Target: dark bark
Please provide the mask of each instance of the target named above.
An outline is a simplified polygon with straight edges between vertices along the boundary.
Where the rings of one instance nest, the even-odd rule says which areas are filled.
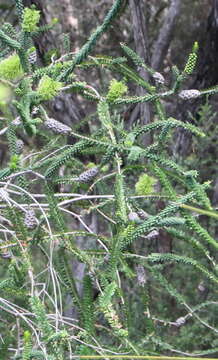
[[[154,48],[151,60],[151,66],[156,70],[161,70],[162,65],[164,59],[166,55],[171,41],[173,36],[173,32],[176,22],[176,20],[179,14],[181,6],[181,0],[172,0],[167,14],[165,18],[164,22],[161,28],[160,27],[159,35],[154,45]]]
[[[203,29],[202,34],[203,34],[202,39],[199,44],[199,58],[197,71],[192,83],[190,84],[190,88],[198,90],[208,88],[214,86],[218,84],[218,41],[217,43],[218,35],[218,0],[213,0],[213,3],[206,24],[202,24],[201,28]],[[191,135],[186,131],[182,130],[178,130],[177,132],[175,145],[174,152],[183,156],[187,156],[191,150]],[[199,107],[202,102],[201,98],[191,102],[183,101],[178,108],[178,117],[184,121],[191,120],[187,115],[189,111],[191,113],[195,116],[197,116],[197,111]]]
[[[172,253],[173,248],[173,244],[172,237],[169,233],[167,233],[165,229],[159,229],[159,234],[157,238],[157,252],[162,253]],[[158,200],[156,206],[157,212],[159,212],[165,208],[166,206],[165,202],[161,200]]]
[[[148,35],[147,31],[146,20],[144,14],[142,1],[138,0],[130,0],[130,4],[129,2],[132,17],[133,31],[134,40],[135,44],[135,50],[140,57],[146,62],[144,63],[150,64],[150,58],[148,42]],[[146,124],[150,122],[150,117],[151,117],[149,104],[140,104],[135,107],[130,117],[129,122],[131,126],[134,121],[138,118],[140,118],[142,124]],[[143,142],[145,146],[150,145],[151,141],[150,134],[143,137]],[[139,73],[145,80],[149,80],[149,75],[144,69],[140,69]],[[145,92],[144,88],[138,87],[136,91],[138,95],[143,95]]]
[[[213,4],[207,21],[206,33],[202,42],[200,45],[199,63],[197,75],[195,81],[194,79],[193,88],[201,89],[216,85],[218,84],[218,41],[217,43],[218,35],[218,0],[213,0]]]
[[[69,34],[70,40],[73,45],[73,46],[75,50],[75,45],[77,41],[78,31],[78,21],[76,16],[75,15],[74,7],[75,7],[74,3],[70,0],[62,0],[59,5],[61,10],[60,14],[62,25],[62,31]]]

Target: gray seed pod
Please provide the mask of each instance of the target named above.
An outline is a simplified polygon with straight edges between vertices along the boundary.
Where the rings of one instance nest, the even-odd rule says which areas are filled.
[[[105,263],[108,263],[110,259],[110,256],[108,252],[104,257],[103,259]]]
[[[36,106],[34,106],[32,110],[31,115],[33,115],[33,116],[37,114],[39,112],[39,108]]]
[[[8,252],[3,252],[5,253],[1,253],[0,256],[4,259],[10,259],[12,257],[10,253]]]
[[[179,97],[184,100],[194,99],[199,97],[201,94],[201,92],[200,91],[195,89],[190,89],[192,90],[184,90],[179,93]]]
[[[89,182],[99,173],[99,169],[96,167],[94,167],[80,174],[78,178],[77,177],[77,181],[83,183],[87,183]]]
[[[149,215],[148,213],[141,209],[141,210],[138,211],[138,214],[141,219],[144,220],[148,219]]]
[[[185,324],[186,323],[186,319],[183,317],[181,317],[177,319],[175,323],[176,326],[180,327],[180,326]]]
[[[145,236],[147,239],[151,239],[158,236],[159,234],[160,233],[156,230],[152,230],[149,234]]]
[[[30,209],[32,210],[28,210],[25,214],[24,223],[26,227],[30,230],[33,230],[38,224],[37,218],[36,218],[34,210]]]
[[[29,63],[31,64],[35,64],[37,60],[37,55],[36,51],[34,51],[30,53],[28,57]]]
[[[204,292],[206,289],[206,287],[205,287],[203,282],[200,282],[198,286],[198,289],[200,292]]]
[[[159,84],[164,84],[165,82],[165,80],[162,74],[158,72],[156,72],[152,75],[156,83],[157,82]]]
[[[128,218],[129,220],[137,223],[141,222],[141,220],[138,215],[137,213],[132,211],[132,213],[131,211],[128,215]]]
[[[144,267],[142,265],[138,265],[136,269],[137,275],[137,279],[139,286],[143,286],[142,287],[146,284],[147,278],[146,280],[146,275]]]
[[[24,146],[24,142],[20,139],[16,141],[16,152],[17,154],[21,154],[23,150]]]
[[[13,120],[12,123],[14,126],[18,126],[21,125],[21,120],[19,116]]]
[[[44,122],[45,127],[57,134],[61,134],[66,135],[70,134],[71,130],[72,129],[68,126],[54,119],[50,118]]]

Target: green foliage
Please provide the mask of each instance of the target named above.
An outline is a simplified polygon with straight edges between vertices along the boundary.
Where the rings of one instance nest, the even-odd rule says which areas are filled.
[[[141,174],[136,184],[135,185],[136,194],[139,195],[146,195],[150,194],[154,192],[154,186],[157,182],[157,180],[153,177],[150,176],[146,174]]]
[[[37,30],[38,28],[38,26],[37,25],[40,19],[40,11],[36,10],[33,8],[24,8],[23,15],[22,29],[26,32],[30,32],[29,33]]]
[[[123,96],[127,91],[127,86],[122,82],[115,80],[117,79],[112,79],[110,83],[109,90],[107,95],[107,99],[109,102],[113,102],[116,99]]]
[[[30,304],[33,312],[36,317],[37,322],[40,330],[42,333],[44,341],[45,340],[47,340],[53,333],[52,327],[51,326],[48,321],[46,316],[46,312],[45,308],[43,304],[38,297],[35,296],[30,299]]]
[[[92,286],[92,282],[90,276],[86,275],[83,280],[83,290],[82,309],[82,313],[84,328],[86,330],[88,334],[93,335],[94,335],[95,331],[94,324],[94,308],[93,303]]]
[[[109,111],[109,107],[108,103],[104,100],[103,101],[99,101],[98,106],[98,112],[99,118],[101,122],[104,127],[109,128],[112,126],[111,123],[110,115]]]
[[[121,174],[117,174],[116,179],[115,187],[116,205],[116,216],[121,219],[122,219],[123,223],[127,221],[127,212],[125,195],[125,191],[124,178]]]
[[[57,95],[63,85],[62,83],[54,80],[48,76],[46,75],[44,75],[41,79],[38,85],[37,92],[41,99],[42,100],[50,100]]]
[[[190,53],[189,57],[184,69],[184,73],[188,74],[188,75],[192,74],[192,73],[194,70],[196,65],[197,59],[198,44],[196,41],[193,46],[192,53]]]
[[[8,80],[15,80],[23,75],[23,71],[21,65],[19,57],[17,54],[13,54],[8,57],[0,62],[0,78]]]
[[[24,348],[22,356],[22,360],[30,360],[31,358],[31,352],[32,348],[31,339],[31,333],[29,331],[25,331],[24,334]]]
[[[112,281],[106,288],[99,301],[100,303],[100,308],[104,314],[105,317],[109,323],[113,330],[115,335],[119,337],[124,338],[128,337],[128,332],[127,330],[122,328],[122,325],[119,320],[118,316],[115,311],[112,304],[112,298],[115,292],[116,288],[116,284]]]
[[[59,80],[63,81],[62,80],[67,78],[74,69],[76,65],[80,64],[87,56],[91,51],[99,37],[106,31],[111,24],[112,20],[115,18],[119,11],[122,5],[123,1],[124,0],[115,0],[115,1],[112,7],[106,16],[102,24],[95,30],[87,41],[76,55],[73,61],[71,66],[60,75]]]
[[[22,0],[15,0],[16,7],[20,23],[21,22],[22,22],[23,17],[23,13],[24,9],[23,2]]]

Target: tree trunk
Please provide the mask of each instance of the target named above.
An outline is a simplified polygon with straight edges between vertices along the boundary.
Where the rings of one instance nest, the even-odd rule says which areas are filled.
[[[143,9],[142,1],[138,0],[130,0],[130,4],[129,2],[132,17],[133,25],[133,33],[135,45],[135,50],[140,57],[148,64],[150,63],[150,59],[148,41],[148,36],[146,22]],[[151,118],[150,109],[150,105],[147,103],[143,104],[138,104],[134,109],[130,118],[129,122],[131,126],[134,121],[139,117],[142,124],[146,124],[150,123],[150,116]],[[145,146],[151,145],[151,135],[145,135],[142,140]],[[145,80],[149,81],[149,75],[144,69],[140,69],[139,72],[140,76],[144,78]],[[136,91],[139,96],[144,95],[145,91],[142,87],[138,87]]]
[[[198,66],[195,78],[190,86],[191,89],[199,89],[197,90],[208,88],[218,84],[218,41],[217,43],[218,35],[218,0],[213,0],[212,7],[206,24],[204,26],[202,23],[202,28],[204,28],[202,40],[199,45],[199,57]],[[189,132],[179,129],[176,134],[176,140],[174,148],[174,152],[183,156],[187,156],[190,152],[191,148],[191,141],[192,137]],[[197,111],[199,107],[202,102],[202,99],[198,99],[192,102],[183,102],[178,108],[178,117],[183,121],[187,121],[188,115],[187,117],[188,112],[195,116]]]
[[[156,70],[161,70],[162,64],[164,59],[166,55],[171,41],[173,36],[173,31],[180,11],[181,5],[181,0],[172,0],[167,14],[166,16],[163,24],[159,31],[159,35],[154,45],[154,48],[151,60],[151,66]]]

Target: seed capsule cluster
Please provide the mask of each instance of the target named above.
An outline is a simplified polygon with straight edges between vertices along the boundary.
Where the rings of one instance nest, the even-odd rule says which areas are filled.
[[[131,211],[128,215],[128,218],[129,220],[137,223],[140,222],[140,219],[138,214],[137,213],[132,211],[132,213]]]
[[[80,174],[78,178],[76,180],[79,182],[83,183],[87,183],[91,181],[99,172],[99,169],[96,167],[94,167]]]
[[[185,324],[186,323],[186,319],[183,317],[181,317],[177,319],[175,323],[176,326],[179,327]]]
[[[38,114],[39,110],[40,109],[36,106],[34,106],[31,112],[31,115],[34,116]]]
[[[24,146],[24,142],[20,139],[16,141],[16,152],[18,155],[22,153]]]
[[[3,252],[0,254],[1,258],[6,259],[11,259],[12,256],[11,255],[9,252]]]
[[[184,90],[179,93],[179,97],[184,100],[194,99],[199,97],[201,94],[201,92],[200,91],[195,89],[190,89],[192,90]]]
[[[31,52],[28,56],[28,59],[30,64],[35,64],[37,60],[37,55],[36,51]]]
[[[24,223],[26,227],[30,230],[33,230],[38,225],[38,221],[35,215],[35,214],[34,210],[31,209],[29,210],[25,213]]]
[[[12,125],[17,126],[21,125],[22,121],[21,123],[21,120],[19,116],[12,121]]]
[[[165,82],[165,80],[162,74],[158,72],[156,72],[152,75],[156,83],[160,84],[164,84]]]
[[[66,135],[70,134],[71,130],[72,129],[68,126],[54,119],[50,118],[44,122],[45,127],[57,134],[61,134]]]
[[[146,284],[147,278],[146,280],[146,275],[144,267],[142,265],[138,265],[136,269],[137,275],[137,279],[139,286],[143,286],[142,287]]]
[[[145,211],[141,209],[141,210],[138,211],[138,216],[143,220],[144,220],[148,219],[149,215],[149,214],[145,212]]]

